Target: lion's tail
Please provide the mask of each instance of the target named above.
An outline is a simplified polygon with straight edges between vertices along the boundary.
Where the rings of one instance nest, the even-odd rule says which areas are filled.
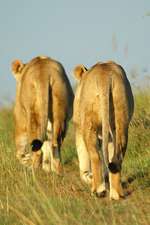
[[[101,81],[101,89],[100,93],[101,97],[101,105],[104,107],[101,107],[102,121],[102,149],[103,153],[104,161],[106,168],[108,168],[110,172],[114,173],[118,172],[120,168],[119,167],[117,159],[117,155],[119,151],[117,146],[118,140],[117,138],[114,149],[114,154],[112,159],[110,163],[109,161],[108,152],[109,132],[110,128],[110,121],[109,123],[110,117],[110,96],[110,92],[112,84],[111,78],[111,74]],[[117,122],[115,118],[115,126],[118,128]],[[116,111],[116,105],[115,107],[115,113]],[[118,139],[118,137],[117,133],[116,135]],[[117,131],[119,130],[117,129],[116,129]],[[106,83],[103,83],[104,82]]]
[[[110,76],[108,76],[101,80],[100,89],[100,95],[101,105],[104,107],[101,107],[102,123],[102,149],[104,160],[104,162],[107,169],[108,167],[108,162],[109,164],[108,155],[108,150],[109,132],[109,106],[110,88],[111,83],[110,78]]]
[[[40,149],[41,149],[43,142],[46,136],[46,132],[48,120],[48,116],[49,92],[49,83],[46,77],[43,76],[43,80],[41,82],[39,81],[37,82],[35,91],[36,99],[35,97],[35,102],[32,103],[32,105],[30,113],[30,133],[29,131],[30,137],[30,142],[32,147],[32,151],[37,151]]]
[[[113,102],[115,125],[115,133],[113,142],[114,146],[114,153],[110,163],[109,164],[109,169],[112,173],[116,173],[120,171],[121,169],[121,164],[123,159],[123,155],[125,152],[127,146],[128,138],[128,127],[131,116],[129,116],[133,114],[131,110],[131,114],[129,114],[128,109],[130,103],[129,100],[130,99],[133,105],[133,98],[131,88],[126,76],[125,72],[122,67],[118,66],[115,67],[115,72],[117,75],[114,79],[118,81],[118,84],[114,85],[113,93],[114,91],[114,93],[112,97],[113,98]],[[118,93],[117,91],[119,88],[120,92]],[[117,88],[114,87],[116,86]]]

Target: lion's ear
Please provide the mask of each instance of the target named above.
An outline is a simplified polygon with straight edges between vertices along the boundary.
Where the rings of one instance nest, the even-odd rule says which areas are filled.
[[[21,75],[21,72],[24,66],[24,65],[20,60],[16,60],[12,62],[11,68],[12,72],[16,79],[17,80],[19,80]]]
[[[83,72],[84,74],[87,70],[87,68],[83,65],[79,65],[75,67],[73,71],[75,77],[79,80],[82,78]]]

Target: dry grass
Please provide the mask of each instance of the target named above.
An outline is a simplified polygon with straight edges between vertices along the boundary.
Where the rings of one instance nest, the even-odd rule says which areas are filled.
[[[15,151],[13,133],[14,129],[13,124],[12,111],[8,109],[2,109],[0,113],[0,201],[0,225],[76,225],[124,225],[146,225],[150,224],[150,148],[150,95],[146,92],[136,94],[136,106],[134,118],[130,130],[128,150],[123,165],[123,182],[125,191],[129,194],[125,200],[121,200],[117,202],[109,201],[108,197],[101,199],[90,196],[90,189],[80,181],[79,177],[78,164],[75,148],[74,140],[73,127],[71,123],[67,137],[63,146],[64,177],[58,177],[54,174],[46,174],[39,169],[35,172],[22,167],[17,161],[15,157]]]

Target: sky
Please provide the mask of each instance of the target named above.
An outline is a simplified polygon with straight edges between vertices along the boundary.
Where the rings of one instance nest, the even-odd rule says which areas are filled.
[[[73,68],[78,64],[84,64],[87,68],[99,61],[113,60],[121,64],[127,72],[130,81],[131,79],[131,74],[138,73],[140,82],[144,79],[144,75],[150,76],[150,0],[61,0],[12,0],[14,1],[6,0],[4,1],[0,0],[0,103],[14,100],[15,96],[15,80],[11,72],[11,62],[16,59],[19,59],[26,63],[34,57],[40,55],[45,55],[60,61],[63,65],[72,84],[74,84],[74,78],[72,74]]]

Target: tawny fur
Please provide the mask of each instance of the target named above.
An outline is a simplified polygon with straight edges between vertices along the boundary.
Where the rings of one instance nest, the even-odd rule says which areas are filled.
[[[130,121],[131,120],[134,108],[134,104],[132,92],[129,82],[122,67],[114,62],[110,61],[105,63],[98,63],[88,70],[82,65],[77,66],[74,70],[75,77],[79,80],[75,96],[74,105],[73,121],[74,121],[76,132],[76,143],[79,160],[80,174],[84,181],[83,173],[84,174],[92,171],[93,177],[91,181],[92,183],[92,192],[97,192],[97,195],[101,195],[100,190],[104,191],[104,185],[103,173],[109,173],[110,191],[110,198],[114,199],[118,199],[123,196],[120,177],[122,161],[126,150],[128,138],[128,129]],[[102,145],[102,156],[101,158],[98,152],[99,148],[99,144]],[[104,169],[102,171],[102,161],[104,161],[103,165]],[[104,160],[100,159],[104,157]]]
[[[72,117],[73,92],[70,84],[64,69],[62,65],[58,62],[50,58],[41,56],[43,57],[37,57],[33,59],[28,63],[24,64],[19,60],[14,61],[12,64],[12,72],[15,77],[17,82],[16,93],[16,98],[14,111],[15,119],[15,137],[17,153],[17,156],[22,163],[26,163],[27,159],[26,154],[30,145],[33,141],[40,140],[42,144],[45,140],[49,140],[51,143],[51,147],[52,155],[56,156],[57,151],[59,155],[59,160],[58,167],[61,166],[60,159],[60,150],[61,144],[66,134],[67,122]],[[37,162],[33,166],[37,167],[40,163],[42,154],[37,153],[33,151],[33,156],[32,163]],[[51,131],[48,131],[48,120],[52,126]],[[56,170],[60,171],[60,168],[56,168]]]

